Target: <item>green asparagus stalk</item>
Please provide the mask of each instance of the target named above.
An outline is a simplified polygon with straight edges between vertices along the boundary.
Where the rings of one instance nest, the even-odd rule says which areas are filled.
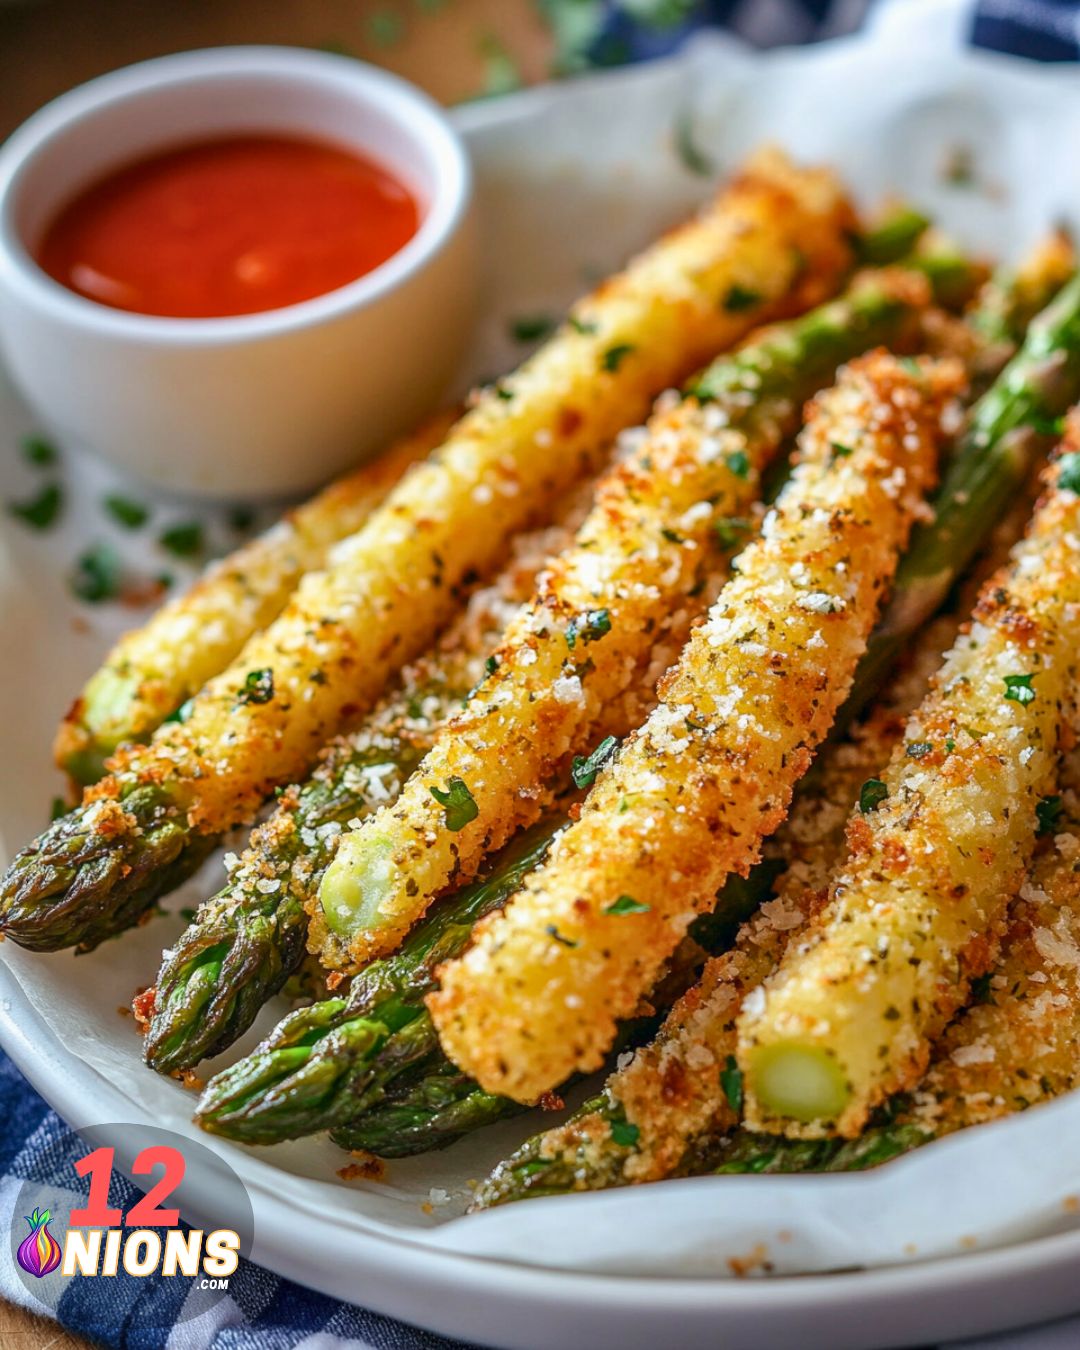
[[[1065,284],[1076,270],[1077,261],[1075,248],[1068,234],[1060,229],[1053,231],[1034,248],[1017,267],[1004,266],[996,270],[981,290],[968,317],[968,322],[984,343],[991,349],[1013,347],[1019,343],[1031,322]]]
[[[438,1042],[422,999],[433,986],[436,967],[465,948],[475,922],[502,905],[520,885],[525,875],[542,860],[562,820],[553,818],[532,827],[502,853],[488,876],[438,903],[394,955],[371,964],[355,977],[347,997],[327,999],[290,1014],[253,1053],[210,1080],[199,1104],[196,1119],[208,1131],[251,1143],[269,1143],[309,1134],[347,1122],[362,1110],[364,1101],[388,1080],[437,1050]]]
[[[270,822],[256,830],[244,858],[221,891],[203,905],[174,946],[163,954],[144,1049],[146,1062],[159,1072],[175,1072],[221,1052],[246,1031],[265,1002],[280,990],[304,955],[308,925],[304,902],[332,859],[337,837],[349,821],[371,809],[364,786],[367,772],[376,769],[384,793],[400,785],[421,759],[426,745],[418,725],[416,733],[395,731],[374,741],[366,731],[335,743],[311,780],[277,808]]]
[[[943,604],[951,587],[975,555],[988,531],[1023,487],[1037,451],[1046,449],[1060,430],[1060,419],[1080,394],[1080,279],[1077,275],[1031,323],[1021,349],[973,409],[968,426],[934,501],[934,520],[918,530],[897,572],[893,599],[858,668],[852,690],[837,723],[842,729],[866,705],[914,632]]]
[[[881,217],[853,240],[857,260],[861,265],[871,267],[885,266],[900,261],[911,253],[930,226],[930,219],[908,203],[900,202],[890,206]]]
[[[189,878],[216,847],[218,837],[190,833],[167,788],[153,784],[131,784],[119,800],[92,800],[57,821],[13,859],[0,892],[0,932],[33,951],[54,951],[69,947],[88,952],[112,934],[136,923],[154,902]]]
[[[331,1131],[331,1140],[348,1151],[364,1151],[387,1159],[411,1156],[447,1146],[470,1133],[529,1109],[510,1099],[486,1092],[439,1053],[422,1071],[400,1087],[394,1085],[383,1100],[361,1114],[356,1120]]]

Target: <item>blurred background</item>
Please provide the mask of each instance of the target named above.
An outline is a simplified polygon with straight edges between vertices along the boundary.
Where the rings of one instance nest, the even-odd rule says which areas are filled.
[[[333,50],[379,64],[420,84],[445,104],[498,95],[551,78],[662,55],[678,46],[695,27],[719,23],[755,44],[819,40],[857,27],[870,0],[144,0],[0,0],[0,138],[44,102],[97,74],[143,59],[195,47],[242,43],[285,43]]]

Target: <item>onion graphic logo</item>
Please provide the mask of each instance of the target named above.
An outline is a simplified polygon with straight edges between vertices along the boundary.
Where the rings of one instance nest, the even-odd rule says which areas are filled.
[[[49,1209],[40,1212],[36,1207],[32,1214],[25,1219],[32,1229],[17,1250],[17,1258],[20,1266],[27,1272],[40,1279],[59,1266],[62,1256],[61,1248],[47,1226],[51,1216]]]

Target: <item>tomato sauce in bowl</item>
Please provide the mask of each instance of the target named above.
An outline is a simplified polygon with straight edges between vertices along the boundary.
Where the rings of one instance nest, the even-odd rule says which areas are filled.
[[[272,135],[246,135],[184,144],[116,169],[78,194],[59,211],[42,235],[34,256],[44,271],[67,288],[102,305],[149,315],[189,318],[212,318],[263,312],[289,306],[335,290],[371,272],[396,253],[418,232],[422,211],[410,190],[382,165],[353,150],[314,140]]]

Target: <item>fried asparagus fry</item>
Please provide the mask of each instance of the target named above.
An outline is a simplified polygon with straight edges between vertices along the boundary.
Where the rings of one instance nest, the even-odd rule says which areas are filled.
[[[571,546],[545,573],[536,596],[512,623],[489,674],[461,712],[444,727],[397,801],[382,808],[343,838],[311,909],[313,949],[333,968],[352,968],[393,947],[445,887],[471,878],[484,855],[537,818],[545,804],[544,790],[570,752],[589,753],[620,701],[629,701],[627,725],[636,725],[648,710],[641,705],[685,641],[692,621],[707,604],[706,582],[723,570],[727,553],[748,534],[750,509],[760,494],[760,476],[797,425],[803,401],[829,381],[842,361],[877,343],[910,344],[929,295],[922,279],[900,271],[868,274],[843,298],[770,331],[735,355],[718,360],[692,384],[696,393],[655,414],[630,452],[602,481],[595,506]]]
[[[154,990],[135,999],[136,1015],[143,1021],[152,1009],[145,1045],[146,1062],[161,1072],[175,1072],[221,1052],[249,1027],[262,1005],[282,987],[306,950],[307,918],[303,902],[313,895],[346,824],[394,798],[441,726],[483,676],[485,662],[510,616],[531,592],[544,559],[564,548],[587,509],[592,495],[588,485],[574,493],[561,524],[515,542],[515,559],[491,587],[474,594],[461,617],[432,652],[403,671],[401,681],[355,732],[331,741],[311,779],[283,794],[269,820],[254,831],[247,849],[235,863],[226,887],[201,907],[189,928],[165,955]]]
[[[887,1102],[884,1121],[874,1122],[856,1139],[795,1140],[741,1131],[721,1141],[707,1156],[709,1171],[734,1172],[848,1171],[874,1166],[925,1142],[1041,1104],[1080,1086],[1080,812],[1075,787],[1042,802],[1043,829],[1054,841],[1035,859],[1030,875],[1011,905],[1001,959],[992,975],[980,982],[979,998],[950,1025],[935,1046],[929,1071],[912,1094]]]
[[[84,803],[17,855],[0,886],[0,932],[31,948],[90,947],[136,919],[216,833],[249,817],[275,786],[300,777],[329,738],[373,703],[389,677],[425,648],[450,616],[463,583],[498,566],[514,533],[549,513],[559,495],[596,465],[616,431],[641,417],[650,398],[772,312],[805,306],[832,289],[847,260],[850,210],[829,174],[798,171],[774,154],[751,164],[700,218],[670,235],[576,307],[570,322],[514,375],[485,393],[433,456],[413,469],[358,532],[335,548],[328,570],[306,575],[280,617],[190,701],[187,720],[161,726],[147,747],[121,747]]]
[[[766,857],[784,861],[770,897],[740,931],[732,950],[707,962],[701,981],[676,1003],[654,1041],[638,1050],[568,1122],[529,1139],[489,1177],[474,1195],[474,1208],[485,1208],[521,1198],[655,1181],[676,1173],[703,1134],[732,1128],[738,1121],[738,1077],[734,1073],[735,1017],[744,994],[770,974],[785,946],[823,901],[831,871],[844,852],[844,826],[861,784],[889,757],[940,658],[960,627],[956,617],[942,616],[921,633],[908,664],[847,738],[831,743],[800,786],[787,819],[766,844]]]
[[[595,1069],[612,1041],[615,1025],[648,989],[697,912],[709,907],[727,873],[746,871],[786,811],[794,787],[841,704],[925,490],[934,482],[936,453],[963,381],[958,363],[905,362],[878,352],[847,367],[836,386],[819,400],[800,439],[802,461],[705,622],[693,635],[676,669],[663,681],[660,706],[600,774],[577,823],[503,914],[482,926],[473,949],[442,970],[442,990],[428,999],[444,1048],[485,1089],[530,1102],[577,1070]]]
[[[251,1143],[272,1143],[329,1128],[346,1131],[345,1148],[369,1147],[368,1134],[391,1157],[448,1142],[455,1135],[522,1109],[510,1099],[483,1094],[444,1058],[423,998],[435,985],[435,968],[464,949],[477,922],[500,907],[544,857],[567,817],[555,815],[519,835],[491,862],[483,878],[436,903],[395,954],[371,964],[356,976],[346,997],[326,1000],[290,1014],[251,1054],[216,1076],[207,1085],[197,1111],[200,1123],[212,1132]],[[649,1003],[658,1010],[670,1006],[703,963],[706,952],[695,939],[712,940],[702,923],[679,949]],[[745,913],[731,897],[720,919],[734,925]],[[408,1127],[396,1143],[390,1138],[394,1126],[406,1122]]]
[[[990,353],[1003,349],[1010,355],[1032,320],[1076,272],[1077,262],[1075,246],[1065,230],[1057,229],[1046,236],[1025,256],[1017,267],[1002,267],[995,272],[982,288],[973,305],[969,318],[971,325],[987,345]]]
[[[961,442],[949,463],[935,503],[934,520],[916,530],[897,574],[894,598],[859,667],[845,712],[853,716],[881,686],[914,631],[942,606],[954,582],[974,557],[983,535],[978,526],[997,521],[1022,490],[1037,452],[1049,446],[1063,414],[1080,396],[1080,276],[1073,277],[1031,323],[1021,349],[976,404]]]
[[[788,952],[757,998],[743,1004],[737,1059],[746,1079],[746,1117],[749,1127],[806,1138],[832,1133],[854,1138],[881,1100],[916,1083],[928,1063],[930,1043],[968,997],[971,981],[990,970],[1000,945],[1007,905],[1023,879],[1035,841],[1038,803],[1051,789],[1063,716],[1076,676],[1075,642],[1080,635],[1080,572],[1076,532],[1080,519],[1080,455],[1071,450],[1053,467],[1048,492],[1008,569],[983,589],[971,629],[950,652],[934,690],[909,721],[904,743],[880,778],[868,779],[849,827],[849,859],[834,879],[828,907],[813,932]]]
[[[105,760],[124,742],[143,742],[211,678],[227,667],[248,640],[276,618],[305,573],[324,567],[334,545],[357,530],[392,490],[408,468],[441,443],[455,418],[453,411],[436,416],[375,461],[346,476],[285,516],[283,521],[212,566],[189,591],[160,608],[146,624],[123,635],[70,708],[58,730],[53,749],[57,765],[81,786],[96,782],[103,774]]]

